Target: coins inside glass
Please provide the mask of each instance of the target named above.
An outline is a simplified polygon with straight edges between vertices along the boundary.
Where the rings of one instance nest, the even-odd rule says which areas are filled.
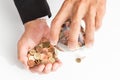
[[[71,20],[67,20],[62,26],[62,28],[60,32],[59,39],[58,43],[59,42],[61,44],[62,44],[67,47],[69,38],[69,34],[71,22]],[[85,39],[85,32],[84,28],[80,25],[80,33],[78,37],[78,48],[81,47],[83,47],[85,44],[84,37]],[[58,45],[57,44],[57,49],[61,51],[66,51],[62,48],[64,47],[62,47]]]

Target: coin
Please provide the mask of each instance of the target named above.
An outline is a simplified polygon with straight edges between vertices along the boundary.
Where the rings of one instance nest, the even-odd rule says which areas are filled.
[[[35,60],[34,56],[30,56],[29,55],[28,60],[32,60],[35,61]]]
[[[28,60],[27,63],[29,67],[34,67],[35,66],[35,62],[32,60]]]
[[[49,61],[48,59],[43,59],[42,61],[41,59],[41,64],[45,64],[45,65],[50,62]]]
[[[53,53],[49,52],[47,53],[48,57],[53,57]]]
[[[52,64],[53,63],[55,62],[55,59],[52,57],[50,57],[49,60]]]
[[[30,55],[34,55],[36,52],[36,50],[34,49],[30,50],[29,53]]]
[[[79,63],[81,62],[81,58],[76,58],[76,62]]]
[[[38,47],[43,48],[43,44],[39,44]]]
[[[38,60],[42,58],[41,57],[40,53],[35,53],[34,55],[34,59]]]
[[[47,54],[48,52],[48,48],[42,48],[41,51],[41,53]]]
[[[37,46],[35,48],[36,52],[39,52],[37,53],[41,52],[42,48],[43,47]]]
[[[48,55],[43,54],[40,54],[40,60],[42,60],[48,57],[46,56]]]
[[[43,48],[49,48],[50,46],[50,42],[43,42],[42,45],[43,43]]]
[[[54,52],[54,47],[51,46],[48,48],[48,52]]]

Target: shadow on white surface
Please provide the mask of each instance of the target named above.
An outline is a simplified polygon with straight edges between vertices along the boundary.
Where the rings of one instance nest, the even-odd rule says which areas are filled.
[[[3,24],[0,24],[1,28],[0,26],[0,50],[1,48],[0,52],[0,56],[1,56],[6,59],[9,64],[14,65],[20,68],[24,68],[23,67],[19,61],[18,62],[17,55],[17,42],[22,33],[23,29],[22,30],[23,26],[22,25],[16,9],[15,8],[14,3],[13,5],[13,1],[9,0],[2,0],[0,3],[0,22]]]

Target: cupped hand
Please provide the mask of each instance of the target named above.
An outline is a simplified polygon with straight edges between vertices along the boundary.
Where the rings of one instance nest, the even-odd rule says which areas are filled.
[[[53,64],[49,63],[45,65],[42,64],[34,67],[33,68],[29,68],[29,66],[27,64],[28,57],[27,56],[28,51],[35,47],[40,41],[42,38],[45,38],[49,39],[49,33],[50,31],[48,26],[46,22],[46,20],[42,19],[43,20],[37,19],[32,21],[31,21],[24,24],[25,28],[25,30],[23,34],[18,42],[18,59],[23,63],[26,68],[33,72],[40,73],[49,73],[49,72],[57,70],[57,69],[61,64],[60,60],[58,60],[54,63]]]

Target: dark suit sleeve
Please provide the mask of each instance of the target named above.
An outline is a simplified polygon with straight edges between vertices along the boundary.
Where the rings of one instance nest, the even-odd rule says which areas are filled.
[[[46,0],[14,0],[14,2],[17,8],[21,18],[24,24],[25,23],[27,22],[35,19],[38,18],[45,16],[46,16],[50,17],[51,15],[50,9],[48,4]]]

